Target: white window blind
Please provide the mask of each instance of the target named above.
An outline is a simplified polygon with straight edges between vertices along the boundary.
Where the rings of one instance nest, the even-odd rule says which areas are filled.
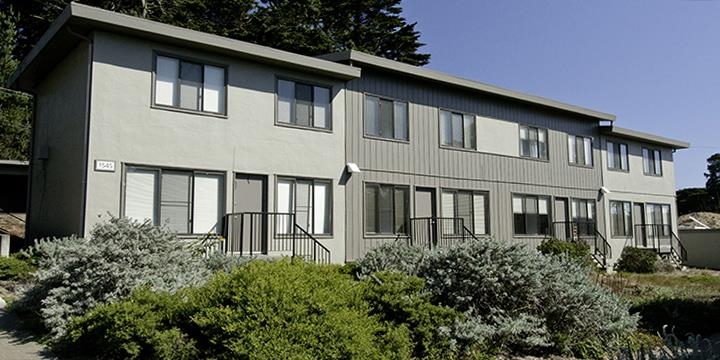
[[[328,119],[330,114],[329,110],[330,106],[330,91],[328,88],[318,87],[314,87],[314,112],[313,117],[314,123],[314,127],[323,128],[329,128],[329,123]]]
[[[450,193],[444,192],[441,199],[441,209],[442,217],[451,218],[455,217],[454,197],[454,193]]]
[[[173,231],[184,234],[190,233],[189,223],[190,207],[190,186],[191,174],[187,173],[183,173],[163,172],[161,178],[161,204],[160,209],[161,223],[168,226]]]
[[[157,179],[157,172],[152,170],[134,169],[128,169],[126,176],[125,203],[125,216],[134,220],[143,221],[149,220],[150,222],[155,223],[155,199]]]
[[[452,134],[451,113],[446,111],[440,111],[440,123],[441,145],[452,145]]]
[[[523,197],[513,196],[512,202],[513,212],[515,214],[522,214],[524,213],[523,208]]]
[[[314,205],[313,209],[314,213],[314,227],[313,231],[316,233],[329,233],[329,209],[328,204],[329,184],[317,183],[314,186],[313,196],[314,196]]]
[[[219,113],[224,111],[225,107],[225,69],[218,67],[205,65],[204,70],[203,99],[203,111],[215,112]]]
[[[379,125],[379,100],[377,97],[367,96],[365,98],[364,116],[365,124],[365,134],[377,136],[380,134]]]
[[[194,206],[193,213],[193,233],[219,232],[221,229],[217,228],[220,216],[220,207],[221,179],[219,175],[203,174],[196,174],[194,180],[194,189],[193,202]]]
[[[293,82],[282,80],[278,80],[278,122],[290,123],[292,118],[294,117],[293,106],[295,95],[295,85]]]
[[[276,195],[277,199],[277,212],[283,214],[294,213],[294,207],[293,185],[292,181],[286,180],[278,180],[277,193]],[[278,216],[276,227],[277,225],[276,233],[282,234],[291,233],[293,225],[290,216]]]
[[[175,59],[159,56],[156,59],[155,99],[155,103],[160,105],[175,106],[175,90],[177,85],[179,68],[179,61]]]
[[[474,229],[474,233],[484,235],[488,233],[487,232],[485,221],[485,195],[481,194],[474,194],[473,197]]]
[[[584,157],[585,165],[591,165],[593,164],[592,159],[592,142],[590,138],[583,138],[584,146]]]
[[[407,103],[399,102],[394,102],[394,139],[408,139],[408,124]]]
[[[568,136],[568,146],[569,162],[571,163],[575,163],[577,162],[576,143],[576,138],[573,136]]]

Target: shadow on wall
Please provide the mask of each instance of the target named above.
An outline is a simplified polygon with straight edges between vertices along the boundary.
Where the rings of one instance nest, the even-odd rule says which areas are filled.
[[[687,250],[688,258],[685,265],[693,267],[713,269],[720,270],[720,229],[680,229],[678,235],[682,243]]]

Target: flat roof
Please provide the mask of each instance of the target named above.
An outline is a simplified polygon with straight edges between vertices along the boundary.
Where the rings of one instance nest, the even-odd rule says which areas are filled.
[[[679,140],[672,139],[638,131],[619,127],[613,125],[611,126],[601,126],[601,131],[605,134],[623,138],[631,139],[653,144],[660,145],[676,149],[685,149],[690,147],[690,143]]]
[[[128,35],[144,39],[158,41],[196,49],[205,50],[233,57],[251,60],[298,70],[311,72],[345,80],[359,77],[361,72],[359,68],[263,46],[149,20],[105,10],[73,2],[68,5],[60,16],[56,19],[22,62],[8,83],[13,87],[23,89],[32,88],[36,82],[72,49],[80,41],[82,36],[96,30],[100,30]]]
[[[614,115],[569,104],[533,95],[523,93],[475,81],[428,69],[403,63],[372,55],[355,50],[346,51],[318,56],[320,58],[337,62],[346,61],[353,65],[356,62],[407,76],[463,89],[493,94],[533,104],[539,105],[607,121],[614,121],[617,117]]]

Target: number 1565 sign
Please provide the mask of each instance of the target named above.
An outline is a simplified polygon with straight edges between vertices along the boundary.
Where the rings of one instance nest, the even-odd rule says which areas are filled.
[[[113,161],[101,160],[95,160],[95,171],[108,172],[115,172],[115,162]]]

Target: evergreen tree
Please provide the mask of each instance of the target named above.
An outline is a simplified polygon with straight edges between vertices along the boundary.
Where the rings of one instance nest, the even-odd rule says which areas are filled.
[[[32,99],[30,95],[7,89],[3,86],[0,90],[0,159],[27,160],[28,148],[30,133],[30,123]],[[17,67],[18,61],[13,55],[16,33],[15,29],[17,18],[12,11],[2,11],[0,17],[0,84],[5,84]]]
[[[681,189],[676,192],[678,215],[682,215],[697,212],[712,212],[717,210],[717,208],[706,188],[684,188],[686,189]]]
[[[708,172],[704,174],[707,179],[706,184],[706,188],[708,193],[712,199],[715,209],[720,209],[720,153],[716,153],[707,159],[707,168]]]

